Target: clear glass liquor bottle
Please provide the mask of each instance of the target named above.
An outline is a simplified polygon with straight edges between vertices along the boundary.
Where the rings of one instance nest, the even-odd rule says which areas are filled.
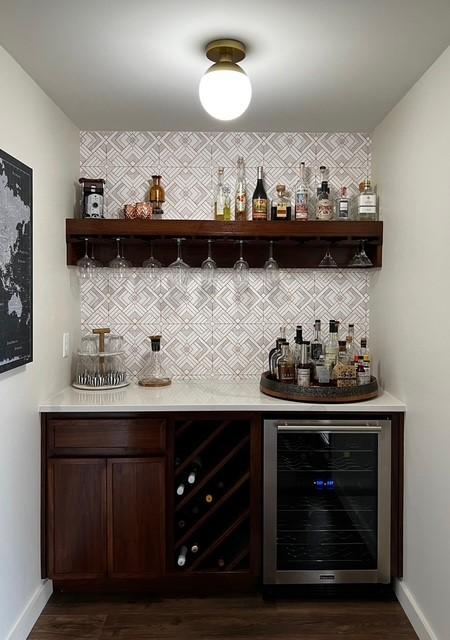
[[[353,323],[348,325],[348,330],[346,338],[346,350],[351,362],[355,362],[358,355],[354,340],[354,327]]]
[[[237,161],[237,177],[235,193],[235,220],[239,221],[243,221],[247,220],[247,194],[245,172],[245,166],[243,157],[239,157]]]
[[[300,361],[301,351],[301,346],[303,342],[302,326],[297,324],[296,329],[296,335],[294,340],[293,353],[294,363],[297,367]]]
[[[346,221],[350,219],[350,202],[348,194],[348,189],[344,185],[341,189],[340,195],[337,202],[337,216],[338,220],[342,220]]]
[[[224,215],[223,219],[226,221],[231,221],[232,217],[231,212],[231,201],[230,188],[226,185],[223,190],[224,192]]]
[[[338,353],[339,349],[338,338],[338,329],[337,324],[335,320],[330,320],[329,327],[329,335],[325,345],[325,363],[331,373],[337,361]]]
[[[278,361],[278,378],[280,382],[289,383],[294,383],[295,377],[295,370],[293,357],[288,344],[285,343],[281,345],[281,355]]]
[[[302,342],[301,348],[300,359],[297,370],[297,382],[298,386],[305,387],[309,387],[311,383],[312,369],[310,360],[309,355],[309,349],[310,345],[308,341]]]
[[[224,179],[224,168],[219,166],[218,170],[218,174],[217,183],[215,191],[214,202],[214,216],[215,220],[223,221],[225,214],[225,202]]]
[[[377,220],[377,197],[375,192],[372,187],[370,179],[365,179],[360,185],[360,192],[358,196],[358,219],[368,221]]]
[[[308,186],[306,180],[306,176],[305,163],[301,161],[299,172],[299,181],[296,187],[295,194],[295,220],[303,221],[308,219]]]

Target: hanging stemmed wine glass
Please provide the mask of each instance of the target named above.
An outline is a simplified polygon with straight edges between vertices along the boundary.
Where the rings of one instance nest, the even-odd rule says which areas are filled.
[[[328,247],[324,256],[320,262],[318,266],[320,268],[336,268],[338,267],[337,263],[332,255],[330,251],[330,248]]]
[[[279,270],[279,266],[277,262],[273,257],[273,239],[269,243],[269,256],[264,265],[264,271],[266,283],[271,287],[276,286],[279,282],[279,277],[280,275]]]
[[[95,263],[95,267],[98,268],[103,268],[103,264],[100,260],[96,259],[94,253],[95,247],[93,241],[91,244],[91,258]]]
[[[132,263],[128,260],[122,255],[121,246],[121,241],[120,237],[116,238],[117,252],[117,256],[108,263],[108,267],[112,269],[112,277],[120,279],[126,277],[127,273],[127,269],[132,268]]]
[[[365,249],[365,240],[360,240],[359,248],[353,257],[348,266],[351,268],[363,268],[372,267],[373,263],[367,255]]]
[[[215,272],[217,268],[217,264],[213,258],[212,259],[212,254],[211,250],[212,240],[208,238],[208,254],[207,258],[203,261],[201,265],[202,273],[202,277],[206,284],[212,284],[214,280]]]
[[[143,262],[142,267],[145,269],[147,274],[152,277],[156,276],[159,270],[162,266],[161,262],[154,257],[153,252],[153,240],[150,243],[150,257]]]
[[[241,289],[245,289],[248,285],[249,271],[249,265],[247,261],[243,258],[243,240],[239,241],[240,252],[240,256],[238,260],[234,263],[233,268],[233,279],[236,286]]]
[[[183,260],[182,255],[181,247],[182,239],[177,237],[177,259],[169,265],[170,272],[172,284],[179,287],[183,287],[186,286],[188,277],[188,271],[191,267]]]
[[[88,238],[84,238],[85,246],[85,252],[84,256],[77,261],[78,272],[80,279],[88,279],[93,277],[97,266],[96,261],[89,256],[88,251]]]

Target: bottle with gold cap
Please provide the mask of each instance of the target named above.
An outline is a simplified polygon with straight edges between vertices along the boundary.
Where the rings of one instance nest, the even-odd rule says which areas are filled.
[[[370,221],[377,220],[377,197],[375,192],[372,187],[371,181],[369,179],[365,179],[359,186],[360,192],[358,196],[358,216],[359,220]]]

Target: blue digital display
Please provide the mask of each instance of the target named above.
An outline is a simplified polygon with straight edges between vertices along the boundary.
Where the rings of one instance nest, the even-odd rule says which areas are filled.
[[[318,479],[313,481],[313,483],[318,490],[330,489],[334,489],[335,485],[335,484],[334,480],[330,479],[326,480],[320,479]]]

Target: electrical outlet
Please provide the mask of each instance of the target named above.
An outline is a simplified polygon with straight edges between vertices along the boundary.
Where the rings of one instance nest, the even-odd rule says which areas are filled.
[[[64,333],[63,336],[63,350],[62,348],[63,353],[62,354],[63,358],[67,358],[69,356],[70,352],[70,333]]]

